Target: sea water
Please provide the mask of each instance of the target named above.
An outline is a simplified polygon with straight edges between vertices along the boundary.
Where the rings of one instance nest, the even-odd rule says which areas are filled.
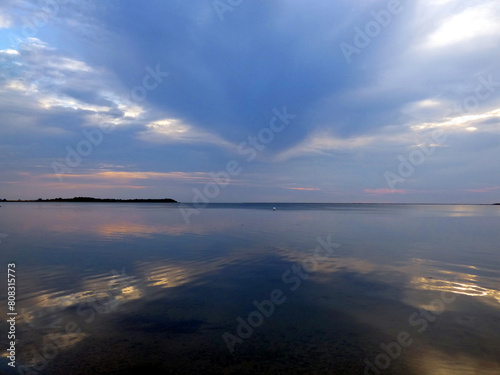
[[[2,203],[0,210],[0,242],[2,314],[0,372],[10,374],[247,374],[500,374],[500,206],[476,205],[263,204],[213,204],[191,216],[187,224],[177,204],[131,203],[41,203]],[[15,264],[16,278],[15,363],[8,358],[7,264]]]

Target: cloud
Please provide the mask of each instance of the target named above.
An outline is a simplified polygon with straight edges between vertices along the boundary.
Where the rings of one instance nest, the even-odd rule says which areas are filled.
[[[493,192],[500,189],[499,185],[494,187],[490,187],[475,189],[469,189],[465,190],[468,192],[481,193],[488,193]]]
[[[173,179],[176,180],[186,180],[195,181],[199,183],[205,183],[211,181],[209,174],[202,172],[193,172],[189,173],[185,172],[152,172],[148,171],[144,172],[139,171],[135,172],[115,171],[103,170],[105,171],[98,171],[89,173],[75,174],[65,174],[64,177],[70,179],[76,179],[93,180],[97,181],[102,180],[113,180],[119,183],[135,180]],[[57,177],[53,175],[45,175],[44,178],[54,179]]]
[[[11,18],[6,14],[4,14],[0,13],[0,29],[5,28],[10,28],[12,25],[13,27],[13,22]]]
[[[0,50],[0,54],[9,55],[19,55],[19,52],[16,50],[11,49],[8,49],[4,50]]]
[[[469,44],[473,42],[480,45],[484,40],[488,40],[488,38],[500,36],[500,26],[498,22],[498,17],[500,14],[500,7],[497,1],[492,1],[482,4],[468,7],[460,13],[446,17],[439,26],[428,38],[426,45],[429,48],[440,48],[452,46],[459,44]]]
[[[286,187],[285,189],[295,190],[306,191],[319,191],[322,189],[318,188],[314,188],[300,187]]]
[[[365,189],[364,192],[368,194],[380,195],[393,194],[402,194],[406,193],[406,191],[401,189],[393,189],[383,188],[380,188],[376,189]]]
[[[164,119],[162,120],[154,121],[146,125],[146,130],[139,133],[139,139],[149,142],[166,144],[167,143],[205,143],[214,144],[223,147],[234,149],[236,146],[226,141],[220,137],[207,131],[198,129],[177,119]]]
[[[163,185],[171,185],[175,184],[184,185],[188,184],[203,185],[214,181],[213,174],[205,172],[168,172],[136,171],[132,172],[107,170],[87,170],[82,173],[76,174],[65,174],[63,182],[53,182],[59,178],[52,174],[39,175],[30,173],[17,173],[20,178],[26,180],[35,180],[48,186],[60,188],[78,188],[78,186],[89,186],[94,183],[98,187],[122,187],[149,188],[159,183]],[[230,185],[239,185],[246,184],[242,181],[238,181],[233,179]],[[227,182],[218,182],[224,185]]]
[[[328,133],[323,132],[319,132],[311,135],[300,143],[276,155],[276,160],[283,161],[302,156],[311,154],[330,155],[335,152],[348,151],[359,149],[376,141],[376,137],[366,136],[362,136],[349,138],[337,137]]]
[[[122,91],[111,73],[105,69],[92,67],[82,61],[61,54],[47,44],[35,38],[31,38],[28,43],[22,44],[18,50],[8,50],[0,52],[0,59],[6,68],[0,76],[0,95],[9,100],[4,100],[2,106],[4,128],[10,128],[10,124],[15,118],[16,128],[23,124],[37,130],[58,128],[64,131],[71,131],[66,122],[53,122],[47,127],[43,125],[44,119],[63,113],[72,113],[74,118],[80,125],[95,126],[107,122],[117,125],[130,123],[131,118],[142,113],[142,109],[127,98],[127,93]]]

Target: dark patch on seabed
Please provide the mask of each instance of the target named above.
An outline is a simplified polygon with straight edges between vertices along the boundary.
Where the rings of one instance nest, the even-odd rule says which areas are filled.
[[[364,374],[364,360],[378,354],[380,341],[387,338],[379,331],[354,321],[352,316],[330,306],[323,306],[314,302],[308,292],[314,289],[314,282],[292,294],[286,304],[277,308],[271,317],[230,354],[222,338],[224,332],[234,332],[237,323],[235,319],[216,318],[202,320],[186,317],[200,314],[214,316],[225,313],[216,306],[226,297],[235,302],[235,296],[248,288],[255,291],[261,286],[257,279],[247,284],[240,283],[234,295],[227,296],[227,290],[220,288],[214,276],[213,282],[197,287],[180,287],[170,291],[155,301],[150,301],[125,313],[118,313],[103,320],[99,326],[93,326],[88,338],[63,354],[44,371],[43,375],[130,374],[256,374],[340,374]],[[340,306],[350,303],[350,292],[344,293],[342,280],[348,278],[359,287],[363,284],[363,280],[346,274],[337,276],[335,299]],[[400,357],[384,374],[416,375]],[[238,316],[238,312],[229,312],[229,316]],[[227,303],[221,309],[232,308]]]
[[[158,337],[158,341],[146,342],[129,338],[123,342],[88,342],[83,348],[76,348],[61,361],[57,361],[52,368],[47,369],[43,374],[61,375],[106,374],[116,375],[149,373],[154,374],[249,374],[363,374],[364,353],[361,348],[362,342],[355,344],[348,342],[351,338],[347,336],[329,341],[321,341],[324,337],[305,336],[291,342],[282,337],[280,342],[273,338],[263,337],[245,343],[245,350],[231,355],[220,349],[215,342],[212,347],[198,336],[185,340],[179,339],[175,342],[171,341],[165,342]],[[384,374],[402,374],[415,375],[412,371],[400,364],[396,364]],[[172,346],[169,350],[165,350],[165,346]],[[212,341],[221,338],[213,336]],[[108,350],[112,346],[112,351]]]

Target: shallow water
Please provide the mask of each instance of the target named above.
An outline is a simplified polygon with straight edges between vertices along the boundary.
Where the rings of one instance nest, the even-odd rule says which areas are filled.
[[[201,211],[186,224],[176,204],[44,203],[2,203],[0,210],[0,251],[4,276],[9,262],[17,264],[16,372],[9,367],[4,353],[0,363],[2,373],[49,374],[282,374],[500,374],[500,206],[374,205],[327,205],[301,204],[278,205],[275,212],[272,204],[217,204]],[[7,348],[7,325],[2,318],[0,344]],[[0,281],[2,301],[6,301],[6,277]],[[5,318],[7,304],[2,302],[0,312]]]

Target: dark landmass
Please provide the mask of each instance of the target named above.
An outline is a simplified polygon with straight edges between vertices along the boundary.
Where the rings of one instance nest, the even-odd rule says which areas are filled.
[[[495,203],[492,205],[500,205],[500,203]]]
[[[104,198],[106,199],[87,197],[76,197],[72,198],[60,198],[50,199],[26,200],[3,200],[9,202],[85,202],[108,203],[179,203],[174,200],[169,198],[159,199],[118,199]]]

